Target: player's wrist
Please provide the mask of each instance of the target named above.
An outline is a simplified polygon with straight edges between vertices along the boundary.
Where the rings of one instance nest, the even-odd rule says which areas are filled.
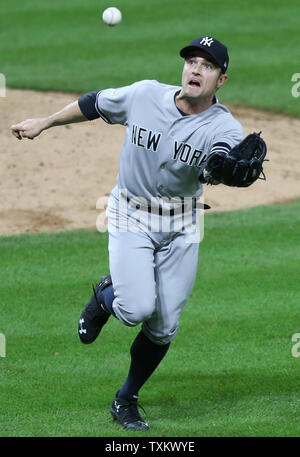
[[[48,129],[54,126],[55,125],[54,120],[52,116],[48,116],[50,117],[41,118],[40,121],[41,127],[41,131]]]

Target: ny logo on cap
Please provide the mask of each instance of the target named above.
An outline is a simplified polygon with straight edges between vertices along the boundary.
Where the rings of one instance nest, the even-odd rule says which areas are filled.
[[[209,46],[210,48],[210,46],[213,42],[214,40],[212,38],[208,37],[203,37],[200,43],[201,44],[206,45],[204,46]]]

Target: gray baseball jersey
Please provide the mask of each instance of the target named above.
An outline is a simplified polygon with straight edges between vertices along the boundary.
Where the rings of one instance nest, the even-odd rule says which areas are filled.
[[[129,196],[140,196],[150,200],[152,196],[178,197],[199,196],[202,192],[202,185],[199,179],[202,164],[211,152],[217,149],[229,150],[243,139],[242,127],[225,106],[217,102],[213,104],[205,111],[196,115],[182,115],[175,105],[174,98],[180,87],[163,84],[153,80],[144,80],[125,87],[100,91],[97,95],[96,108],[100,116],[108,123],[125,125],[127,129],[119,164],[118,187],[127,190]]]
[[[228,151],[243,139],[243,131],[241,125],[233,117],[228,109],[216,100],[207,110],[195,115],[185,115],[176,107],[175,96],[180,91],[180,87],[163,84],[152,80],[144,80],[128,86],[115,89],[109,89],[87,94],[79,100],[79,106],[88,119],[100,117],[110,124],[121,124],[126,126],[125,140],[120,156],[117,185],[112,192],[107,211],[109,223],[109,262],[115,296],[113,307],[115,314],[125,325],[132,326],[142,323],[144,332],[155,344],[165,344],[172,340],[177,333],[180,314],[187,301],[192,289],[197,269],[199,242],[187,242],[189,235],[185,225],[182,230],[156,231],[152,230],[145,224],[140,226],[140,230],[121,230],[120,226],[129,219],[132,227],[136,224],[134,210],[120,202],[123,198],[118,190],[125,189],[129,199],[137,196],[149,202],[154,198],[199,197],[203,190],[199,177],[202,172],[204,162],[210,153],[217,150]]]

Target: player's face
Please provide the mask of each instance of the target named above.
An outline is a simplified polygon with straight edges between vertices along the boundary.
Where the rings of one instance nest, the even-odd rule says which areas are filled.
[[[185,98],[196,101],[213,97],[215,93],[227,80],[227,75],[222,74],[220,68],[213,62],[208,54],[200,50],[196,51],[185,59],[182,76],[182,93]]]

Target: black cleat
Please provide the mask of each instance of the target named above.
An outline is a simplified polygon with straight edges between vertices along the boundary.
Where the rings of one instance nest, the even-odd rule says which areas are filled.
[[[81,342],[85,344],[89,344],[95,341],[99,334],[102,328],[110,317],[110,313],[104,309],[104,304],[100,303],[99,296],[102,290],[106,287],[112,284],[111,275],[107,275],[102,277],[93,289],[94,290],[94,294],[89,302],[83,310],[80,317],[78,325],[78,334]]]
[[[149,428],[148,424],[142,419],[138,411],[137,397],[131,400],[127,400],[120,398],[116,396],[114,400],[110,409],[110,412],[114,420],[116,420],[122,425],[124,429],[131,430],[139,431],[144,430],[148,430]],[[145,412],[143,408],[141,407],[143,410]]]

